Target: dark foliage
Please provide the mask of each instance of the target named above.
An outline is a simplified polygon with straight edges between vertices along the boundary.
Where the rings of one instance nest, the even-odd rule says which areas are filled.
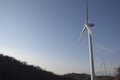
[[[117,69],[117,73],[115,77],[115,80],[120,80],[120,65]]]
[[[110,76],[98,76],[97,75],[96,80],[114,80],[114,77]]]
[[[90,80],[90,75],[86,74],[80,74],[74,73],[71,73],[63,75],[66,77],[74,78],[72,79],[79,80]]]
[[[32,65],[28,65],[24,62],[21,62],[13,58],[14,57],[5,56],[1,54],[0,55],[0,80],[72,80],[74,79],[67,78],[62,76],[56,75],[51,72],[46,71],[41,69],[40,67],[36,67]]]
[[[86,74],[82,74],[72,73],[68,73],[70,74],[66,74],[63,76],[74,78],[72,79],[79,80],[91,80],[90,75]],[[97,76],[96,75],[95,80],[114,80],[114,77],[110,76]]]

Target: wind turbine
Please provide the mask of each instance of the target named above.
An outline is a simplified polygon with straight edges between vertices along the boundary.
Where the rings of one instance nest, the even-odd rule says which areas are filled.
[[[85,31],[86,29],[88,32],[88,43],[89,49],[90,63],[90,68],[91,76],[91,80],[95,80],[95,76],[94,65],[93,53],[92,44],[92,36],[91,27],[93,27],[95,25],[93,24],[88,23],[88,0],[86,0],[86,10],[85,23],[83,27],[82,32],[81,32],[79,40],[80,40],[83,35],[83,34]]]
[[[104,71],[104,76],[108,75],[107,74],[106,66],[104,57],[102,57],[103,62],[101,64],[101,68],[103,65]]]

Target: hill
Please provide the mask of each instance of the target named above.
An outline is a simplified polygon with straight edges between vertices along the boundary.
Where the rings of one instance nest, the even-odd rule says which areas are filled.
[[[41,68],[37,66],[29,65],[24,62],[19,61],[13,58],[14,57],[5,56],[1,54],[0,55],[0,80],[73,80],[73,79],[58,75],[54,74],[51,72],[46,71],[41,69]]]
[[[39,67],[40,66],[28,65],[27,63],[19,61],[12,57],[2,55],[1,53],[0,56],[0,80],[90,80],[90,75],[86,74],[82,74],[72,73],[64,74],[63,76],[57,75],[51,72],[47,71],[44,70]],[[96,76],[96,80],[120,80],[120,67],[117,68],[117,73],[115,77],[109,76]]]

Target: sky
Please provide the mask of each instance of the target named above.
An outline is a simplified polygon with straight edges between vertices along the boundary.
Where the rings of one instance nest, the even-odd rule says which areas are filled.
[[[89,63],[88,42],[87,33],[86,31],[84,35],[80,41],[78,41],[79,36],[85,22],[85,0],[0,0],[0,53],[6,55],[12,56],[21,61],[26,62],[29,64],[32,64],[36,66],[40,66],[42,69],[47,70],[60,75],[67,73],[90,73],[89,68]],[[104,68],[102,64],[103,63],[106,65],[107,75],[113,75],[115,72],[115,68],[119,66],[120,66],[120,36],[119,38],[120,30],[120,25],[119,27],[120,19],[120,1],[118,0],[88,0],[89,4],[89,23],[93,23],[96,25],[91,29],[92,31],[93,52],[94,56],[95,70],[96,75],[103,75],[104,73]]]

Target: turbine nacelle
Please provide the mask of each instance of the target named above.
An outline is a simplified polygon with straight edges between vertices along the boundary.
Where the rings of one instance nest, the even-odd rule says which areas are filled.
[[[92,23],[87,24],[88,26],[93,27],[95,25]]]
[[[89,23],[87,24],[86,22],[85,26],[93,27],[95,25],[93,23]]]

